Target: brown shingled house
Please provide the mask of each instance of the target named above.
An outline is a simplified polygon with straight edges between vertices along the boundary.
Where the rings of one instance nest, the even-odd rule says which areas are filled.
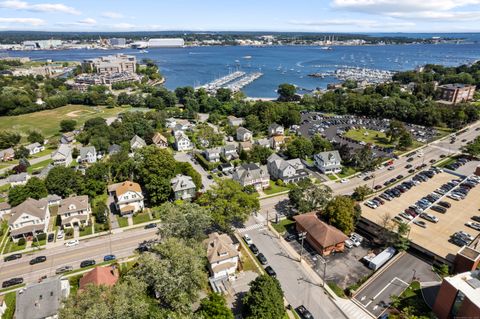
[[[318,219],[315,213],[309,213],[305,214],[294,216],[296,223],[296,228],[298,232],[307,232],[306,238],[307,242],[320,254],[325,256],[329,255],[333,252],[343,252],[344,248],[344,241],[349,238],[342,232],[336,228]]]
[[[119,278],[119,274],[117,270],[112,267],[97,267],[92,270],[84,275],[80,280],[79,287],[81,290],[85,289],[88,284],[92,284],[98,286],[102,285],[110,287],[115,285]]]

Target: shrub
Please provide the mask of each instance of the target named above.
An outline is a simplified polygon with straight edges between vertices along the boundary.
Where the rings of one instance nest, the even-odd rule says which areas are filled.
[[[25,245],[26,243],[26,242],[25,238],[20,238],[18,241],[18,245],[21,246]]]
[[[37,239],[40,241],[45,240],[47,236],[46,233],[42,233],[38,235],[37,234]]]

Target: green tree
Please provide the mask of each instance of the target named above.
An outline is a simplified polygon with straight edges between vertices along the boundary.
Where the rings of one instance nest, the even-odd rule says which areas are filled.
[[[280,95],[279,96],[278,100],[281,101],[285,102],[294,101],[296,100],[296,88],[295,86],[290,84],[284,83],[285,84],[280,84],[276,92]]]
[[[9,190],[8,197],[8,202],[12,207],[16,206],[20,204],[28,198],[28,194],[24,185],[19,185],[14,187],[13,187]]]
[[[292,140],[292,141],[287,144],[286,151],[287,155],[291,158],[300,158],[304,159],[307,157],[312,155],[314,150],[313,146],[312,141],[304,137],[299,137]]]
[[[237,182],[231,179],[225,179],[219,181],[217,185],[212,186],[212,188],[203,194],[197,201],[198,204],[209,208],[214,224],[225,232],[230,232],[232,225],[245,222],[247,220],[251,213],[259,209],[259,200],[255,194],[248,194],[242,191],[243,187]]]
[[[473,141],[473,142],[463,147],[463,151],[468,154],[472,156],[477,157],[480,155],[480,137],[476,137]]]
[[[32,177],[27,181],[26,185],[21,185],[11,188],[8,195],[8,201],[11,206],[16,206],[20,204],[29,198],[38,199],[36,200],[46,197],[48,194],[47,189],[44,182],[40,179],[36,177]]]
[[[202,299],[200,304],[200,308],[198,309],[197,314],[203,319],[233,319],[234,317],[231,309],[227,306],[226,301],[223,295],[215,293],[211,293],[207,298]]]
[[[365,185],[362,185],[355,188],[353,193],[352,196],[353,199],[358,201],[362,201],[369,195],[373,193],[373,190],[369,187]]]
[[[254,145],[251,150],[248,154],[248,161],[254,163],[260,163],[264,166],[267,162],[268,157],[274,152],[269,148],[258,145]]]
[[[321,212],[321,216],[330,224],[337,228],[346,234],[350,234],[354,230],[355,220],[355,203],[350,197],[346,196],[336,196],[326,205],[325,209]]]
[[[15,149],[15,159],[28,158],[30,154],[28,149],[22,145]]]
[[[74,120],[62,120],[60,123],[60,131],[63,132],[69,132],[74,130],[77,124],[78,123]]]
[[[202,247],[196,246],[188,246],[182,239],[172,238],[168,238],[153,248],[151,254],[142,254],[138,260],[138,266],[132,270],[132,276],[147,284],[151,291],[155,291],[156,296],[164,307],[182,314],[187,314],[191,313],[191,307],[193,303],[197,301],[201,289],[205,288],[207,279],[205,272],[204,258],[204,251]]]
[[[0,149],[4,149],[12,147],[16,145],[20,142],[21,138],[21,136],[17,133],[6,131],[0,131]]]
[[[194,169],[190,163],[186,162],[177,162],[176,164],[175,171],[175,175],[180,174],[190,176],[195,185],[197,190],[201,189],[202,183],[202,179],[200,174]]]
[[[285,314],[285,311],[283,299],[283,292],[279,283],[278,280],[267,275],[259,275],[254,281],[250,283],[250,290],[245,295],[242,300],[244,307],[244,318],[249,319],[275,319],[284,318]]]
[[[29,132],[27,139],[30,143],[38,143],[43,144],[45,139],[43,135],[38,131],[34,130],[33,130]]]
[[[408,224],[404,223],[399,223],[397,227],[397,231],[393,233],[390,244],[395,248],[398,250],[403,251],[408,249],[409,245],[409,241],[408,236],[410,232],[410,227]]]
[[[161,221],[159,228],[159,234],[162,239],[173,237],[187,239],[191,239],[198,242],[205,238],[206,231],[211,225],[211,218],[207,209],[196,204],[190,203],[185,203],[180,205],[176,205],[168,202],[163,204],[160,206],[153,209],[154,215],[160,217]]]
[[[61,166],[58,166],[51,169],[48,174],[45,180],[45,184],[50,194],[54,194],[58,195],[62,197],[67,197],[72,194],[77,193],[83,189],[83,181],[82,177],[79,173],[75,171],[70,168]]]
[[[312,144],[314,152],[315,153],[334,150],[333,149],[333,147],[329,140],[316,133],[311,139]]]
[[[399,138],[398,143],[398,148],[402,150],[406,150],[407,149],[413,145],[413,139],[410,133],[411,132],[406,131],[402,132]]]
[[[332,197],[332,190],[327,186],[322,184],[318,185],[312,183],[310,179],[306,179],[293,186],[289,193],[289,198],[290,202],[299,212],[304,213],[324,208],[331,199]]]

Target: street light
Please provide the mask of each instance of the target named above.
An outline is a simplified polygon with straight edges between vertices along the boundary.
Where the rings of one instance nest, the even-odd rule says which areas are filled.
[[[306,238],[307,232],[300,232],[298,235],[299,239],[301,239],[301,248],[300,259],[299,261],[301,262],[303,256],[304,246],[304,239]]]

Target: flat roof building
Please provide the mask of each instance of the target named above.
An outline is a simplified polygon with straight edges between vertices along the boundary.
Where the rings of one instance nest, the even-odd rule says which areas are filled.
[[[440,90],[440,99],[447,102],[454,104],[465,102],[473,99],[476,87],[472,85],[462,84],[455,83],[457,84],[449,84],[441,85],[437,88]]]
[[[111,73],[120,73],[124,72],[135,73],[136,71],[136,57],[132,55],[119,54],[115,55],[111,55],[92,59],[85,59],[82,63],[82,67],[84,72],[93,71],[98,74]]]
[[[149,39],[148,43],[148,47],[150,48],[161,47],[183,47],[185,44],[183,39],[181,38],[152,38],[154,39]]]

